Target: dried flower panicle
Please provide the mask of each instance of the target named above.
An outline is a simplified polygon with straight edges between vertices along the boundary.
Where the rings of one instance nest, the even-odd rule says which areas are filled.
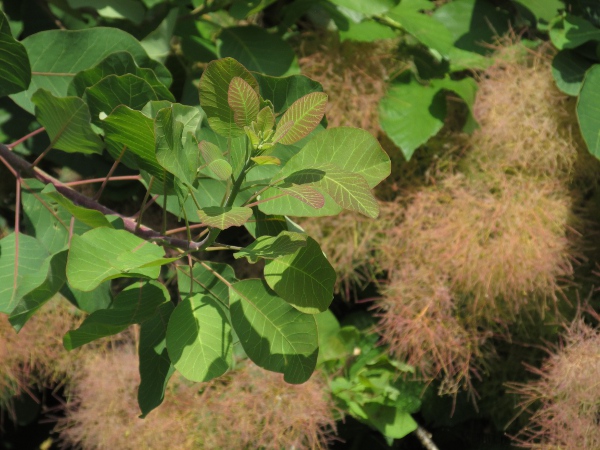
[[[600,428],[598,424],[600,413],[600,331],[583,322],[582,318],[577,318],[567,330],[563,344],[552,350],[550,356],[539,369],[531,369],[540,378],[527,384],[513,385],[513,390],[521,396],[523,410],[535,408],[529,420],[529,425],[514,439],[521,447],[543,450],[590,450],[600,448]]]

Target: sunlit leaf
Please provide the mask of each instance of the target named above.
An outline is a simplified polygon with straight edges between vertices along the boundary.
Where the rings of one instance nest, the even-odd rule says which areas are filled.
[[[259,111],[259,97],[256,91],[245,81],[239,77],[234,77],[229,85],[228,96],[228,102],[230,107],[234,112],[234,122],[241,128],[248,126],[256,119]]]
[[[298,141],[309,134],[320,122],[323,117],[327,103],[327,95],[320,92],[315,92],[306,95],[296,101],[289,107],[280,120],[280,123],[286,123],[289,121],[293,122],[293,126],[278,140],[283,144],[288,145]]]
[[[212,129],[217,133],[224,136],[239,136],[244,134],[244,130],[235,123],[234,116],[234,112],[229,105],[228,98],[229,86],[232,80],[237,77],[241,78],[245,81],[258,93],[258,83],[246,68],[232,58],[224,58],[210,63],[204,71],[199,83],[200,99],[200,103],[208,117],[208,121]]]
[[[236,259],[244,257],[251,263],[256,263],[259,258],[266,259],[274,259],[280,256],[287,255],[295,252],[301,247],[306,246],[307,234],[284,231],[276,236],[259,236],[254,242],[238,252],[233,254]]]
[[[50,138],[52,147],[61,150],[71,153],[102,153],[104,145],[98,135],[92,130],[90,113],[88,107],[84,101],[77,97],[67,97],[59,98],[54,96],[44,89],[39,89],[32,97],[32,102],[36,105],[35,114],[37,119],[45,128]]]
[[[246,353],[255,364],[266,369],[284,374],[284,380],[290,383],[302,383],[309,379],[315,367],[318,350],[318,334],[315,320],[313,316],[301,313],[292,307],[272,292],[262,280],[250,279],[234,283],[230,288],[231,318],[233,327]]]
[[[198,215],[202,223],[208,226],[217,228],[222,230],[234,226],[242,226],[249,219],[252,214],[252,209],[247,207],[221,207],[215,206],[213,207],[208,207],[198,210]]]
[[[333,290],[336,279],[336,273],[326,258],[317,242],[308,236],[306,245],[300,248],[293,253],[281,256],[266,263],[264,273],[266,282],[280,297],[300,311],[309,314],[315,314],[326,310],[333,299]]]
[[[208,381],[221,375],[227,371],[232,363],[232,343],[231,326],[223,309],[213,297],[201,294],[195,294],[179,303],[171,315],[167,329],[166,342],[169,356],[176,369],[187,379],[198,382]]]

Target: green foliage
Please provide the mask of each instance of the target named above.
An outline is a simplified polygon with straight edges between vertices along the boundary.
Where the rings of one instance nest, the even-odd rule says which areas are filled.
[[[378,430],[390,441],[402,438],[418,427],[411,415],[419,410],[421,403],[420,398],[421,384],[404,380],[414,373],[414,369],[391,358],[384,347],[378,345],[378,336],[370,332],[358,323],[341,326],[332,314],[328,311],[317,316],[320,333],[320,345],[325,351],[319,355],[319,363],[323,369],[332,375],[330,386],[333,395],[341,408],[355,418]]]
[[[50,30],[28,36],[20,43],[11,38],[3,20],[1,49],[20,49],[12,63],[28,70],[11,86],[16,68],[0,73],[0,82],[17,105],[36,116],[51,140],[46,150],[83,159],[88,166],[107,160],[114,165],[105,182],[119,165],[147,190],[139,215],[127,215],[111,210],[98,201],[102,192],[91,198],[76,192],[1,145],[2,159],[18,177],[22,208],[26,233],[18,221],[14,232],[0,240],[0,309],[19,330],[41,305],[60,291],[90,315],[62,339],[69,351],[122,331],[134,324],[140,325],[139,357],[141,381],[137,399],[144,417],[162,402],[168,381],[175,370],[190,381],[209,381],[232,369],[237,342],[251,361],[267,370],[282,373],[286,382],[300,384],[312,377],[319,351],[315,314],[327,310],[333,298],[335,273],[317,242],[305,234],[285,215],[330,215],[349,208],[375,219],[380,211],[371,190],[390,173],[390,160],[370,133],[354,128],[324,129],[327,97],[318,83],[299,75],[279,77],[294,72],[294,55],[288,44],[278,35],[254,26],[224,26],[217,40],[217,53],[229,57],[208,63],[199,82],[196,97],[187,104],[179,103],[170,87],[172,76],[163,64],[151,59],[171,37],[177,9],[172,9],[144,42],[114,28],[92,27],[79,30]],[[231,266],[204,260],[215,251],[234,251],[234,257],[250,264],[265,260],[264,278],[237,281]],[[124,20],[142,24],[148,11],[129,5],[108,5],[99,12],[99,20]],[[256,238],[244,248],[220,243],[221,231],[246,226]],[[161,231],[141,224],[151,194],[162,209]],[[269,5],[263,1],[247,10],[238,8],[236,14],[249,14]],[[70,12],[89,6],[86,2],[72,2]],[[195,238],[192,229],[201,228],[201,234]]]

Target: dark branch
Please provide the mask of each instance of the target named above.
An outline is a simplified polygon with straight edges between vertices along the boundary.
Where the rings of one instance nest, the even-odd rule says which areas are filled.
[[[146,226],[142,226],[136,227],[137,223],[134,219],[127,217],[116,212],[66,186],[59,181],[37,168],[10,150],[6,145],[0,144],[0,158],[4,160],[11,168],[22,175],[36,179],[45,184],[52,184],[58,192],[78,206],[98,211],[105,215],[112,215],[117,216],[123,220],[125,230],[126,230],[146,240],[155,241],[161,244],[185,250],[198,250],[202,249],[207,238],[199,242],[189,242],[185,240],[164,235]]]

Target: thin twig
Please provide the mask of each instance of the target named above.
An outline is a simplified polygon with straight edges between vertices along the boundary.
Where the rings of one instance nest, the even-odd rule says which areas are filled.
[[[150,179],[147,190],[143,199],[141,207],[139,211],[134,217],[138,218],[137,219],[137,222],[136,229],[139,229],[140,226],[143,218],[143,214],[145,210],[147,201],[150,194],[151,189],[154,182],[155,178],[153,175]]]
[[[7,145],[8,149],[12,149],[23,142],[36,135],[46,130],[42,127],[31,132],[19,139],[12,143]]]
[[[122,219],[123,223],[124,229],[146,240],[155,241],[161,244],[176,248],[195,251],[201,249],[206,242],[206,239],[199,242],[189,242],[186,240],[172,237],[165,235],[145,226],[141,226],[136,230],[137,223],[134,219],[130,218],[108,208],[101,204],[66,186],[43,171],[38,168],[34,168],[31,164],[13,152],[4,144],[0,144],[0,160],[10,167],[13,174],[23,173],[30,177],[35,178],[45,184],[52,184],[58,192],[78,206],[99,211],[105,215],[114,215]]]
[[[127,148],[125,145],[124,145],[122,150],[120,154],[113,164],[107,175],[104,180],[98,192],[94,195],[93,199],[97,201],[100,197],[110,178],[116,169],[120,162]]]
[[[66,186],[72,187],[75,186],[90,184],[103,182],[106,180],[106,177],[101,178],[97,178],[77,181],[62,183]],[[139,175],[126,175],[124,176],[119,176],[111,177],[109,181],[138,181],[143,178]]]
[[[432,436],[426,429],[419,425],[415,431],[415,433],[422,445],[426,450],[440,450],[433,441]]]

